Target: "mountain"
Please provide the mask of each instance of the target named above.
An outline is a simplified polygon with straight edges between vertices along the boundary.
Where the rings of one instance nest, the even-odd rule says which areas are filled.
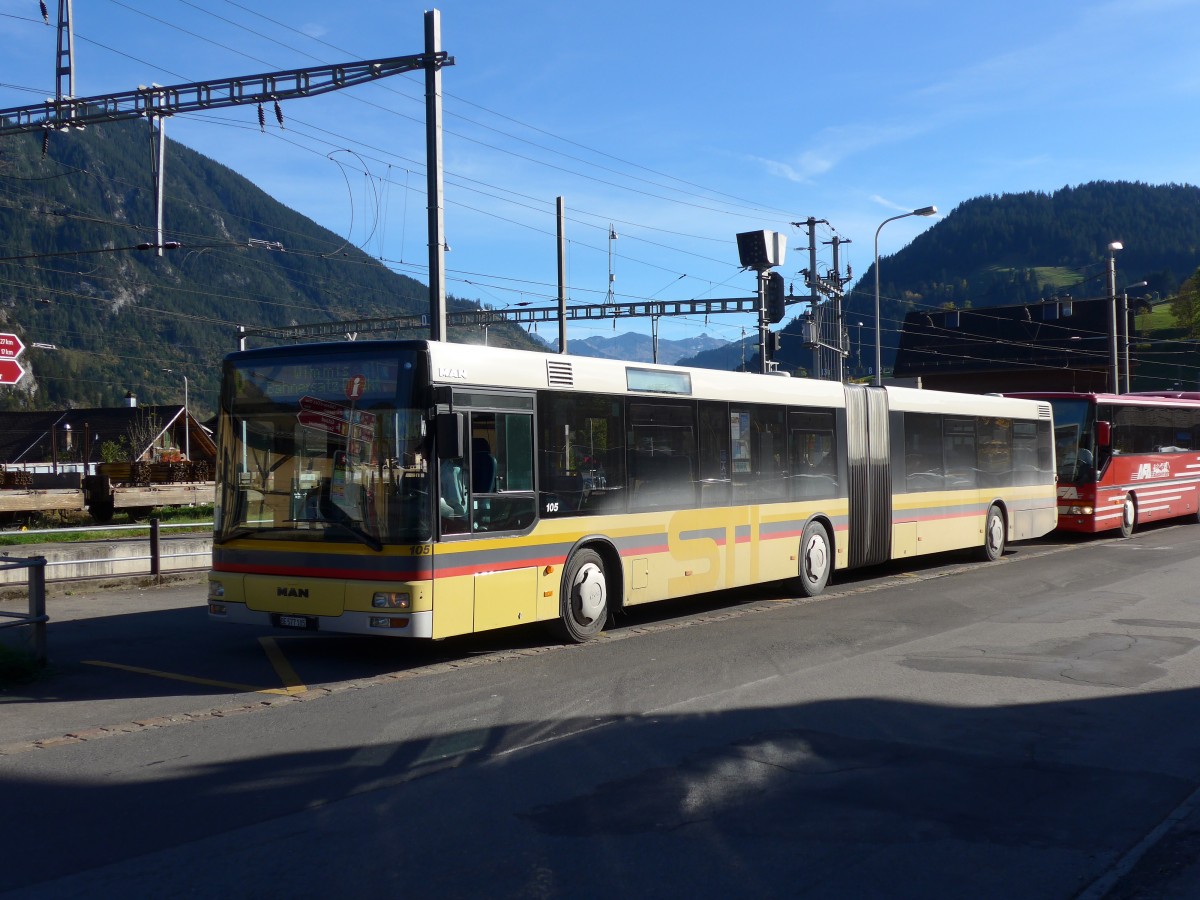
[[[166,169],[165,240],[180,245],[161,256],[136,246],[156,241],[146,125],[130,121],[51,135],[44,155],[40,139],[24,135],[0,139],[0,332],[15,332],[27,347],[20,361],[29,372],[17,386],[0,387],[0,410],[119,405],[128,392],[144,403],[190,402],[201,417],[214,411],[221,358],[238,344],[237,326],[260,328],[428,312],[428,290],[270,197],[233,171],[171,140]],[[885,364],[890,364],[900,322],[912,310],[952,304],[960,308],[1029,302],[1066,291],[1081,299],[1106,294],[1109,242],[1124,243],[1116,258],[1119,287],[1144,280],[1159,297],[1169,296],[1200,266],[1200,187],[1096,182],[1057,191],[986,196],[965,201],[902,250],[880,261]],[[704,335],[683,341],[660,339],[658,360],[717,368],[757,367],[757,337],[727,345]],[[651,338],[643,333],[570,340],[574,353],[647,361],[652,359]],[[874,324],[874,266],[846,293],[845,321],[859,323],[857,349]],[[780,364],[789,371],[813,371],[813,353],[802,346],[801,321],[785,323]],[[488,326],[488,343],[545,350],[545,345],[514,323]],[[486,335],[476,328],[451,330],[450,340],[480,343]],[[448,297],[449,309],[479,308],[475,302]]]
[[[653,342],[650,335],[629,332],[611,337],[596,336],[577,340],[568,339],[568,351],[573,354],[595,357],[640,362],[651,362],[654,358]],[[727,342],[702,334],[697,337],[677,340],[659,339],[657,362],[665,364],[674,364],[683,358],[725,346]]]
[[[214,411],[222,356],[237,347],[237,325],[253,328],[428,313],[428,289],[418,281],[392,271],[340,237],[274,200],[240,175],[176,142],[168,141],[163,241],[180,244],[162,256],[135,246],[156,241],[146,124],[128,121],[50,135],[43,156],[41,136],[18,135],[0,138],[0,331],[16,333],[28,348],[19,360],[29,372],[16,386],[0,388],[0,410],[119,405],[129,391],[146,403],[181,402],[187,377],[190,401],[201,416]],[[490,326],[488,340],[494,345],[531,346],[522,328],[508,324]],[[478,328],[451,331],[451,340],[482,342]],[[475,303],[448,298],[449,309],[476,308]]]
[[[901,323],[908,312],[947,307],[976,308],[1027,303],[1062,295],[1085,299],[1108,296],[1109,243],[1120,241],[1124,249],[1115,252],[1116,289],[1142,281],[1148,282],[1140,291],[1161,299],[1172,295],[1200,266],[1200,188],[1189,185],[1153,185],[1125,182],[1093,182],[1048,193],[1032,192],[985,196],[964,201],[900,251],[880,260],[880,301],[884,368],[890,367]],[[845,323],[865,323],[857,336],[852,326],[847,339],[851,352],[871,347],[862,357],[873,356],[875,269],[873,263],[848,291],[844,303]],[[803,347],[802,320],[794,318],[784,325],[780,366],[789,371],[813,371],[813,352]],[[689,365],[730,369],[730,351],[718,350],[699,354],[685,361]],[[758,370],[757,337],[747,348],[747,367]],[[806,303],[788,309],[807,310]],[[740,365],[739,349],[733,367]]]

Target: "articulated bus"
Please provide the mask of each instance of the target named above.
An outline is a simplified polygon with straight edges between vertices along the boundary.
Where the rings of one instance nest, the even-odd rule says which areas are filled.
[[[982,558],[999,559],[1008,541],[1037,537],[1054,529],[1056,509],[1051,409],[1043,402],[674,367],[425,341],[335,343],[242,351],[225,359],[220,399],[214,548],[207,610],[213,620],[318,631],[438,638],[537,621],[550,623],[566,641],[594,638],[612,615],[635,604],[778,580],[811,597],[823,591],[833,571],[936,552],[975,547]]]
[[[1058,529],[1065,531],[1091,533],[1113,530],[1128,538],[1138,524],[1181,516],[1197,516],[1200,509],[1200,399],[1177,392],[1157,394],[1029,393],[1014,395],[1050,404],[1054,413],[1059,502]]]

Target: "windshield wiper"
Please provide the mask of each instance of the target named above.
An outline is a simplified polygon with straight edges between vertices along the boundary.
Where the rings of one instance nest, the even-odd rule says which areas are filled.
[[[362,543],[372,549],[378,552],[382,551],[383,545],[380,540],[363,529],[347,522],[332,520],[322,520],[323,524],[339,527],[353,536]]]
[[[286,530],[278,527],[254,527],[242,526],[244,527],[236,528],[227,533],[219,535],[214,535],[214,543],[219,545],[234,539],[251,535]]]

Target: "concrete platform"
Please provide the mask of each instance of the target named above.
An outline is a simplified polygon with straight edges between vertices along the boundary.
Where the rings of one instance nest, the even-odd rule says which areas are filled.
[[[0,549],[0,565],[8,561],[43,556],[46,560],[46,582],[87,578],[149,576],[152,571],[149,536],[140,538],[119,538],[78,542],[12,546]],[[159,537],[159,574],[206,569],[211,561],[212,539],[210,533]],[[0,569],[0,588],[27,584],[28,570],[23,567]]]

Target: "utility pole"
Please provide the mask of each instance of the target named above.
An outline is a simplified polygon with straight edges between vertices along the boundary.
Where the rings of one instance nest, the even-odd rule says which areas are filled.
[[[808,227],[810,268],[801,271],[810,290],[810,311],[807,315],[806,339],[804,345],[812,351],[815,377],[844,380],[844,361],[848,354],[841,302],[844,294],[843,288],[850,278],[840,276],[840,245],[850,241],[835,234],[832,241],[834,262],[832,270],[824,278],[816,273],[816,242],[815,225],[829,224],[827,220],[820,220],[810,217],[803,222],[792,222],[793,227]],[[824,298],[830,298],[833,322],[826,321]]]
[[[163,194],[161,188],[165,137],[162,132],[163,118],[174,114],[274,102],[279,118],[278,101],[323,94],[423,68],[427,84],[427,168],[429,172],[431,330],[444,315],[444,235],[441,224],[442,193],[440,68],[454,64],[454,59],[440,49],[440,14],[435,10],[426,13],[426,53],[166,86],[152,85],[121,93],[74,98],[73,44],[70,26],[71,0],[59,0],[59,49],[57,97],[38,105],[0,110],[0,135],[80,128],[90,124],[145,118],[157,123],[158,164],[154,171],[159,250],[161,255]],[[433,338],[443,339],[444,330]]]
[[[558,284],[559,354],[567,354],[566,313],[566,258],[565,221],[565,199],[560,195],[556,199],[558,251],[557,257],[558,269]]]
[[[63,100],[70,100],[75,96],[73,66],[74,50],[72,16],[72,0],[59,0],[58,11],[56,74],[56,106],[61,108]]]
[[[840,244],[852,242],[835,234],[831,241],[833,260],[832,268],[827,277],[826,284],[832,291],[834,308],[835,330],[837,337],[837,350],[835,354],[837,379],[840,383],[845,381],[845,360],[849,355],[847,331],[845,327],[843,306],[844,286],[849,280],[849,274],[844,280],[840,273]]]
[[[435,9],[424,13],[425,53],[419,62],[425,73],[426,103],[427,191],[428,210],[430,333],[430,340],[444,341],[447,337],[445,287],[445,237],[443,215],[442,116],[441,65],[454,63],[440,51],[440,12]]]
[[[823,311],[820,306],[816,274],[817,257],[816,244],[816,224],[826,220],[818,220],[810,216],[806,221],[808,236],[809,263],[808,270],[811,276],[807,279],[810,290],[810,313],[814,319],[818,341],[823,341],[824,335]],[[817,377],[822,378],[826,376],[826,365],[825,354],[819,345],[814,351],[814,359]]]

